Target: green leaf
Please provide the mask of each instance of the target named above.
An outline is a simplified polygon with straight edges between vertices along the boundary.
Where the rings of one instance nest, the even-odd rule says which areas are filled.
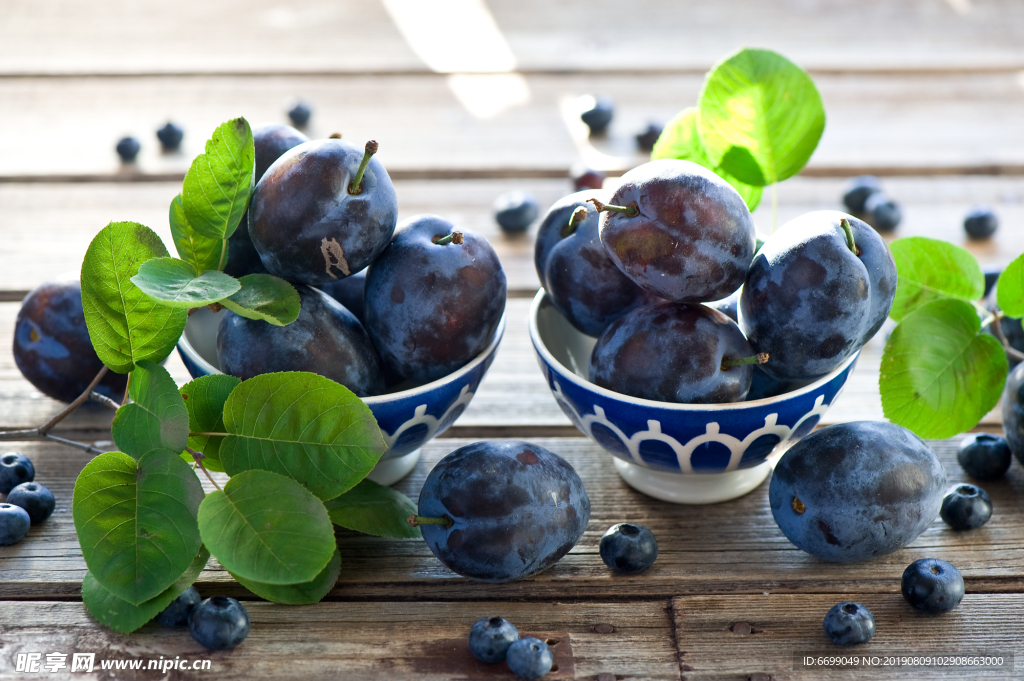
[[[999,276],[997,283],[997,303],[1000,310],[1009,317],[1015,318],[1024,317],[1024,255],[1021,255],[1010,263]]]
[[[187,310],[173,307],[149,297],[129,280],[137,274],[142,263],[152,258],[167,257],[167,251],[157,235],[150,229],[136,222],[109,223],[92,241],[86,253],[81,272],[82,297],[85,319],[92,343],[101,361],[116,373],[127,373],[141,360],[163,361],[171,351],[183,332],[187,318]]]
[[[183,181],[182,202],[188,223],[200,234],[213,239],[226,239],[234,232],[246,210],[254,182],[255,154],[253,138],[249,123],[243,118],[237,118],[222,124],[215,130],[211,139],[206,142],[205,153],[195,158]]]
[[[714,166],[708,157],[698,135],[696,126],[698,113],[696,108],[689,108],[684,110],[667,124],[652,150],[652,160],[668,158],[691,161],[711,170],[734,187],[746,203],[749,210],[753,211],[760,202],[763,191],[761,187],[743,183],[720,168]]]
[[[203,546],[189,567],[172,585],[155,597],[136,605],[117,597],[101,585],[88,570],[84,576],[82,586],[82,597],[83,603],[93,617],[101,624],[119,633],[131,633],[150,621],[193,584],[205,567],[210,554]]]
[[[199,510],[198,520],[203,542],[229,572],[242,578],[269,584],[300,584],[314,580],[327,565],[336,548],[332,524],[321,501],[293,480],[269,471],[251,470],[233,476],[222,491],[215,491],[204,499]]]
[[[800,171],[806,164],[818,144],[825,125],[825,114],[821,98],[812,80],[805,71],[778,53],[761,49],[742,49],[716,65],[706,78],[699,100],[698,131],[707,154],[712,163],[749,185],[765,186],[784,180]]]
[[[133,402],[118,408],[111,427],[113,439],[119,449],[137,460],[153,450],[167,450],[180,453],[186,447],[189,430],[189,421],[186,407],[174,381],[162,366],[148,361],[141,361],[137,365],[129,384],[129,394]]]
[[[209,238],[195,231],[189,224],[185,215],[180,193],[172,201],[169,213],[170,229],[175,246],[181,258],[195,267],[196,271],[201,273],[207,270],[222,270],[227,261],[228,243],[226,239]]]
[[[223,416],[224,405],[229,395],[241,382],[238,378],[223,374],[215,374],[197,378],[181,387],[180,393],[188,413],[189,431],[194,433],[201,432],[225,432]],[[223,471],[219,451],[224,438],[212,436],[192,436],[187,439],[189,447],[204,454],[203,464],[208,470]],[[183,453],[181,457],[190,463],[194,460],[189,453]]]
[[[240,584],[260,597],[273,602],[291,605],[300,605],[317,603],[327,595],[337,582],[341,566],[341,557],[339,549],[335,549],[330,561],[326,567],[311,581],[299,584],[287,585],[266,584],[232,575]]]
[[[929,302],[943,298],[952,298],[968,301],[978,300],[984,294],[984,276],[974,256],[964,249],[945,241],[923,237],[909,237],[895,240],[889,245],[897,268],[898,277],[897,290],[890,314],[891,319],[899,321],[917,308]]]
[[[249,274],[240,278],[241,289],[237,293],[219,302],[237,315],[256,320],[262,320],[277,326],[287,325],[297,318],[300,308],[300,298],[293,285],[282,279],[268,274]]]
[[[910,429],[922,438],[946,438],[970,429],[997,404],[1009,369],[1002,345],[992,336],[981,332],[980,320],[972,304],[957,300],[941,299],[923,305],[905,317],[894,330],[883,353],[879,382],[884,416],[894,423]]]
[[[199,480],[177,452],[155,451],[144,456],[137,462],[122,452],[110,452],[99,455],[86,465],[75,484],[72,509],[74,522],[86,565],[97,581],[115,596],[136,605],[155,597],[173,584],[189,567],[199,550],[201,542],[196,519],[203,493]]]
[[[352,488],[371,471],[387,447],[370,409],[347,388],[319,375],[305,372],[284,372],[259,375],[245,381],[231,393],[224,407],[224,425],[229,435],[221,445],[220,457],[225,470],[231,475],[254,469],[268,470],[288,476],[302,484],[320,499],[332,499]]]
[[[421,532],[407,523],[409,516],[417,514],[417,505],[404,494],[389,487],[365,479],[344,494],[324,503],[332,522],[347,529],[377,536],[393,538],[422,538]]]
[[[192,265],[182,260],[168,257],[152,259],[142,264],[137,275],[131,278],[132,282],[148,295],[169,305],[188,309],[205,306],[234,294],[241,288],[239,281],[228,275],[215,269],[198,274]]]

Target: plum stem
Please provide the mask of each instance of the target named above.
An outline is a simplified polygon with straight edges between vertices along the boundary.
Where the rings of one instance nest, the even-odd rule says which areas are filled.
[[[366,143],[364,153],[359,166],[353,179],[348,186],[348,193],[351,195],[358,195],[362,193],[362,180],[366,169],[372,156],[378,151],[378,142],[371,140]]]
[[[852,224],[845,218],[840,219],[840,226],[845,233],[846,243],[848,247],[855,255],[860,256],[862,252],[857,245],[855,241],[852,229]]]
[[[450,529],[454,524],[453,519],[447,515],[440,517],[424,517],[416,515],[410,515],[407,520],[412,527],[417,527],[421,525],[441,525],[445,527],[445,529]]]
[[[637,202],[634,201],[627,206],[622,206],[606,204],[595,198],[591,198],[587,200],[595,205],[595,209],[599,212],[608,212],[621,213],[630,218],[640,216],[640,211]]]
[[[464,241],[463,234],[458,231],[454,231],[443,237],[434,237],[432,240],[434,244],[444,246],[450,244],[462,244]]]
[[[570,216],[568,221],[561,231],[561,235],[563,238],[572,235],[587,216],[589,214],[585,206],[579,206],[575,208]]]
[[[766,363],[769,359],[769,353],[758,353],[758,354],[744,358],[732,359],[723,358],[721,365],[721,370],[724,371],[735,366],[750,365],[758,365]]]

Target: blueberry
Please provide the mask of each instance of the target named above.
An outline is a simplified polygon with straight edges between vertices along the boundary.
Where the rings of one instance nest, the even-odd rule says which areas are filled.
[[[469,636],[469,645],[471,653],[483,662],[495,663],[505,660],[507,651],[510,645],[519,639],[519,632],[513,624],[500,617],[480,618],[472,627]]]
[[[293,125],[298,128],[302,128],[306,126],[311,118],[312,112],[311,106],[306,101],[297,101],[292,107],[288,109],[287,113]]]
[[[637,145],[640,150],[648,152],[652,151],[655,144],[663,131],[663,127],[657,123],[649,122],[645,128],[639,133],[635,135]]]
[[[134,161],[138,154],[141,148],[139,141],[131,136],[120,139],[116,146],[116,151],[123,162],[130,163]]]
[[[520,191],[510,191],[499,196],[494,203],[495,219],[501,228],[507,232],[523,232],[537,219],[539,212],[539,206],[535,197],[531,194]]]
[[[599,546],[601,558],[608,567],[623,574],[638,574],[650,568],[656,560],[658,553],[658,544],[653,534],[647,527],[629,523],[620,523],[610,527],[602,537]]]
[[[553,664],[553,656],[547,644],[542,640],[531,637],[527,637],[514,642],[509,647],[507,653],[507,660],[510,670],[524,679],[535,679],[540,678],[549,672]]]
[[[823,621],[824,630],[833,643],[840,645],[851,645],[869,642],[875,633],[875,621],[871,611],[861,604],[853,602],[843,602],[835,605],[829,610]]]
[[[165,151],[170,151],[177,150],[180,146],[183,139],[184,133],[183,129],[179,126],[172,122],[168,122],[161,128],[157,130],[156,135],[162,146]]]
[[[250,627],[250,621],[246,610],[238,601],[232,598],[218,596],[206,599],[194,606],[188,618],[189,632],[194,639],[206,648],[212,650],[221,650],[234,648],[247,637]]]
[[[982,488],[969,484],[962,484],[957,486],[944,497],[940,510],[940,515],[945,523],[955,530],[966,530],[975,529],[985,524],[990,518],[992,514],[992,505],[988,494]]]
[[[612,100],[605,96],[586,95],[580,98],[581,110],[580,117],[588,127],[592,135],[599,135],[605,133],[613,118],[614,108]]]
[[[965,585],[961,574],[957,568],[948,562],[932,558],[915,560],[904,572],[901,581],[901,591],[905,600],[916,610],[931,614],[937,614],[947,612],[955,608],[965,595]]]
[[[864,209],[869,224],[881,233],[887,233],[893,231],[899,224],[902,217],[900,208],[895,202],[882,192],[875,192],[867,198]]]
[[[588,189],[601,189],[604,181],[606,177],[606,173],[588,166],[582,163],[574,163],[569,172],[570,179],[572,180],[575,191],[582,191]]]
[[[32,482],[26,482],[15,486],[7,496],[7,502],[25,509],[29,515],[31,522],[35,524],[45,521],[53,512],[55,505],[55,498],[48,488],[38,483]]]
[[[994,234],[998,227],[998,219],[992,208],[986,205],[976,205],[969,211],[964,220],[964,228],[970,238],[977,239],[982,239],[987,238]]]
[[[31,524],[31,520],[27,512],[19,506],[7,503],[0,503],[0,545],[11,545],[20,541],[27,533]]]
[[[1007,442],[1003,437],[984,433],[977,433],[966,436],[961,442],[958,449],[957,458],[964,471],[973,478],[981,480],[995,479],[1004,476],[1010,466],[1012,459],[1011,451]]]
[[[874,176],[867,175],[856,177],[850,180],[847,185],[843,197],[843,202],[846,207],[851,213],[858,214],[863,213],[865,209],[865,203],[871,194],[881,191],[881,187],[878,178]]]
[[[192,611],[200,602],[201,598],[195,587],[191,586],[176,598],[162,611],[156,616],[156,620],[161,626],[169,628],[184,626],[189,623],[189,617]]]
[[[9,494],[17,485],[34,480],[35,471],[32,462],[25,455],[15,452],[8,452],[0,456],[0,494]]]
[[[990,264],[982,265],[982,269],[985,280],[985,288],[983,297],[987,297],[990,293],[995,285],[1004,268],[1000,265]]]

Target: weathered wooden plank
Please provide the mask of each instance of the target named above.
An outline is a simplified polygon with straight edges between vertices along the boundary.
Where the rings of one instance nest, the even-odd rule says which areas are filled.
[[[1020,678],[1021,667],[1020,655],[1024,624],[1016,614],[1024,604],[1024,594],[968,594],[955,610],[939,616],[919,614],[903,601],[896,581],[888,593],[861,593],[839,589],[815,595],[772,594],[733,596],[690,596],[673,599],[673,612],[684,680],[749,679],[826,680],[860,678],[909,679]],[[870,609],[876,621],[876,632],[870,643],[846,647],[832,644],[823,631],[822,620],[833,604],[848,600],[858,601]],[[1003,665],[986,667],[944,666],[919,659],[971,656],[1003,656]],[[816,664],[821,657],[857,658],[857,663],[843,667]],[[863,657],[878,658],[877,662],[865,664]],[[804,657],[814,658],[815,664],[805,664]],[[917,663],[904,661],[902,657],[918,658]]]

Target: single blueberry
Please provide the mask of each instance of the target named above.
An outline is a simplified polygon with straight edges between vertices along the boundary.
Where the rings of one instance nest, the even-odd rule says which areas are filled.
[[[569,175],[575,191],[582,191],[588,189],[602,189],[606,174],[599,170],[591,168],[580,162],[577,162],[570,168]]]
[[[876,231],[883,233],[891,232],[898,226],[902,217],[900,208],[895,202],[882,192],[875,192],[869,196],[864,205],[864,212],[867,216],[867,220]]]
[[[614,108],[612,100],[605,96],[586,95],[580,98],[581,112],[580,117],[588,127],[592,135],[599,135],[605,133],[613,118]]]
[[[848,182],[843,197],[843,203],[849,211],[855,214],[863,213],[865,209],[865,203],[870,195],[881,190],[880,182],[877,177],[869,175],[854,177]]]
[[[206,599],[193,607],[188,619],[189,632],[194,639],[209,650],[221,650],[233,648],[242,642],[247,637],[250,627],[250,621],[246,610],[238,601],[232,598],[219,596]]]
[[[977,239],[982,239],[990,237],[997,230],[998,224],[998,219],[992,208],[986,205],[976,205],[969,211],[964,220],[964,228],[970,238]]]
[[[650,568],[657,558],[658,552],[657,542],[652,532],[644,526],[628,523],[620,523],[610,527],[600,540],[599,549],[602,560],[609,568],[624,574],[638,574]]]
[[[990,264],[982,265],[982,269],[985,280],[985,289],[983,297],[987,297],[990,293],[995,285],[1004,268],[1000,265]]]
[[[1012,453],[1006,440],[1002,437],[985,433],[977,433],[966,436],[959,445],[957,456],[958,461],[966,473],[975,479],[984,480],[994,479],[1004,476],[1012,462]]]
[[[156,131],[156,135],[162,146],[165,151],[170,151],[177,150],[180,146],[183,139],[184,133],[183,129],[179,126],[172,122],[167,122],[164,126]]]
[[[823,621],[824,630],[832,642],[841,645],[851,645],[869,642],[875,633],[875,621],[871,611],[861,604],[853,602],[842,602],[833,606],[828,612]]]
[[[480,618],[472,627],[469,636],[469,645],[471,653],[483,662],[495,663],[505,660],[508,649],[512,643],[519,639],[519,632],[513,624],[501,617]]]
[[[32,524],[36,524],[46,520],[52,513],[55,507],[55,498],[48,488],[38,483],[28,482],[15,486],[8,495],[7,502],[25,509],[29,516]]]
[[[27,533],[31,524],[31,520],[27,512],[19,506],[7,503],[0,503],[0,546],[14,544],[21,540]]]
[[[13,488],[20,484],[34,480],[35,471],[32,462],[25,455],[15,452],[8,452],[0,456],[0,494],[9,494]]]
[[[639,149],[645,151],[649,152],[653,150],[655,144],[663,131],[663,127],[657,123],[649,122],[645,128],[635,136],[636,142]]]
[[[955,486],[944,498],[940,510],[940,515],[944,522],[955,530],[966,530],[975,529],[985,524],[990,518],[992,514],[992,503],[986,491],[979,487],[966,483]]]
[[[131,136],[120,139],[115,148],[122,161],[126,163],[130,163],[134,161],[138,154],[141,148],[139,141]]]
[[[961,574],[957,568],[948,562],[931,558],[915,560],[904,572],[901,581],[901,592],[907,603],[917,610],[932,614],[944,613],[954,609],[961,601],[965,592],[965,585]]]
[[[507,653],[507,660],[510,670],[524,679],[536,679],[545,675],[550,671],[553,664],[553,656],[547,644],[539,639],[530,637],[517,640],[509,646]]]
[[[156,621],[163,627],[170,628],[184,626],[189,623],[189,617],[193,609],[201,602],[201,598],[195,587],[191,586],[175,598],[163,611],[156,616]]]
[[[500,227],[507,232],[521,232],[526,230],[537,218],[539,214],[539,205],[536,198],[530,193],[519,191],[512,191],[501,194],[494,203],[495,218]]]
[[[287,112],[287,113],[293,125],[298,128],[304,128],[308,123],[312,114],[312,110],[309,104],[303,101],[297,101]]]

